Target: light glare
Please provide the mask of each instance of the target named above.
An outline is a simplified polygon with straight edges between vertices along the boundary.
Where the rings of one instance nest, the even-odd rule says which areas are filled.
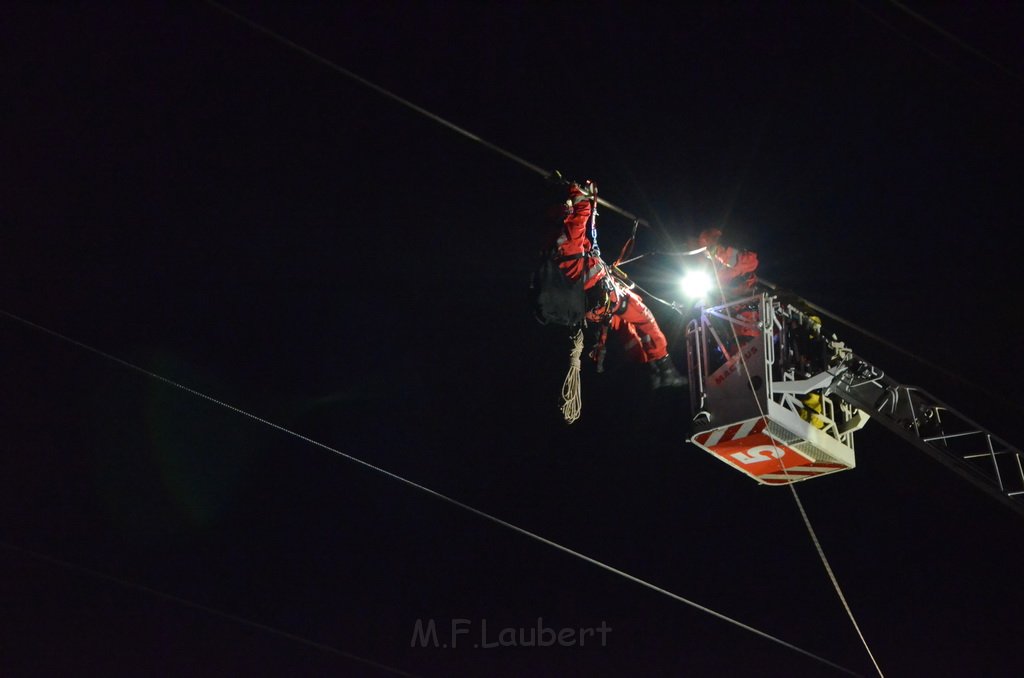
[[[704,271],[688,271],[680,281],[680,286],[683,293],[688,299],[700,299],[705,297],[712,287],[710,278]]]

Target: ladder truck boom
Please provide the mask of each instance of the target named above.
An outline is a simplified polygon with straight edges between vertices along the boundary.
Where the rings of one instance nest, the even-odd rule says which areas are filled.
[[[1024,516],[1024,468],[1021,451],[921,388],[901,383],[858,356],[852,355],[835,370],[836,375],[829,388],[834,395],[869,415],[891,431],[1019,513]]]

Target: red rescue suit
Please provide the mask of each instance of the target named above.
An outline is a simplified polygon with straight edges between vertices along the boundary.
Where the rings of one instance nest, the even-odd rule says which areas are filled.
[[[610,330],[628,333],[630,337],[625,346],[631,353],[636,349],[642,362],[649,363],[665,357],[668,353],[667,340],[653,315],[639,296],[609,272],[609,268],[594,248],[588,233],[588,227],[592,214],[592,203],[575,183],[569,190],[569,198],[564,205],[561,216],[562,230],[555,242],[561,260],[559,265],[570,279],[584,278],[584,287],[588,292],[588,302],[594,302],[585,318],[592,323],[608,323]]]
[[[753,292],[757,279],[754,273],[758,266],[757,254],[753,251],[736,249],[730,246],[722,246],[718,244],[721,234],[720,229],[712,228],[703,231],[698,238],[699,245],[707,248],[708,255],[713,260],[719,282],[727,299],[734,299]],[[759,330],[741,325],[735,325],[736,334],[745,337],[759,337]],[[737,313],[738,317],[747,323],[756,323],[759,315],[753,309]]]
[[[712,228],[704,231],[700,234],[698,241],[699,245],[707,248],[708,253],[720,266],[716,266],[718,278],[724,289],[732,287],[734,292],[739,293],[751,290],[755,285],[757,280],[754,272],[758,266],[758,258],[755,252],[747,250],[740,250],[729,246],[723,247],[718,244],[721,233],[720,229]]]

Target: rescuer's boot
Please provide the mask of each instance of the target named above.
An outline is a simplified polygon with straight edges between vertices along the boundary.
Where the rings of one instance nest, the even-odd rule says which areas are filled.
[[[672,362],[670,355],[665,356],[652,362],[648,365],[651,372],[651,382],[653,390],[665,387],[680,387],[688,384],[687,378],[680,374]]]

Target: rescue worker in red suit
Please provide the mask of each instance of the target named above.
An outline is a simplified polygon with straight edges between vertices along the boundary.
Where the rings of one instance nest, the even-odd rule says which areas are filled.
[[[698,239],[698,245],[706,248],[708,256],[716,262],[717,275],[727,298],[752,292],[757,280],[754,272],[758,266],[757,254],[753,251],[736,249],[730,246],[723,246],[719,244],[722,233],[718,228],[712,228],[702,231]]]
[[[758,279],[754,273],[759,265],[756,252],[727,246],[723,246],[719,243],[722,233],[718,228],[711,228],[702,231],[698,239],[698,245],[706,248],[707,255],[714,264],[718,281],[721,286],[726,302],[753,294]],[[759,331],[753,327],[735,323],[734,327],[742,342],[750,338],[759,336]],[[758,319],[756,310],[744,310],[737,313],[738,318],[751,325],[756,324]]]
[[[594,244],[593,231],[588,233],[594,208],[592,186],[589,182],[582,187],[575,183],[570,184],[567,199],[561,207],[561,230],[555,242],[562,271],[573,281],[583,276],[588,306],[587,321],[594,324],[607,323],[610,330],[627,335],[626,349],[636,348],[641,360],[650,366],[652,388],[684,386],[688,381],[676,369],[668,353],[667,341],[654,316],[640,297],[612,274]]]

